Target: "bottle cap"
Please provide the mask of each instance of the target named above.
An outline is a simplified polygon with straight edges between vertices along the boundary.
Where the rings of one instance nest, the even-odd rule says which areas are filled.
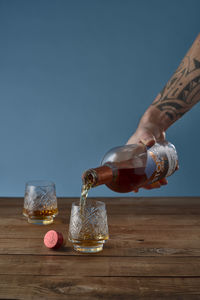
[[[57,249],[61,247],[63,243],[63,237],[62,233],[58,232],[54,230],[51,230],[47,232],[44,237],[44,243],[47,248],[53,249]]]

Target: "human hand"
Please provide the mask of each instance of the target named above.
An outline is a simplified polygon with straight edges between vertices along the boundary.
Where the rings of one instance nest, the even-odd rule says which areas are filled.
[[[148,120],[145,115],[144,116],[141,120],[137,129],[133,135],[130,138],[127,143],[127,144],[131,144],[142,143],[149,147],[153,146],[157,141],[164,141],[165,139],[165,131],[161,129],[161,127],[157,124],[153,122],[148,121]],[[142,188],[150,190],[150,189],[159,188],[163,185],[165,185],[168,183],[166,179],[167,178],[162,178],[162,179],[156,182],[142,186]],[[134,188],[134,192],[138,192],[139,188],[135,189]]]
[[[142,143],[147,146],[150,147],[154,145],[156,141],[164,141],[165,139],[165,131],[160,128],[156,123],[148,122],[144,124],[143,125],[142,119],[137,129],[134,134],[130,137],[127,143],[128,144],[133,144]]]

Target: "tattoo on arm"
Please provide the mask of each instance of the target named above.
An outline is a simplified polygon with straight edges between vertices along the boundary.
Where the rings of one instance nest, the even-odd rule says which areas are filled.
[[[195,104],[200,100],[200,53],[198,54],[198,58],[191,55],[186,55],[178,68],[175,72],[172,77],[152,104],[153,106],[157,107],[160,111],[164,111],[165,113],[170,119],[172,123],[179,118],[186,112]],[[200,42],[200,39],[196,42]],[[199,53],[200,49],[199,47]]]

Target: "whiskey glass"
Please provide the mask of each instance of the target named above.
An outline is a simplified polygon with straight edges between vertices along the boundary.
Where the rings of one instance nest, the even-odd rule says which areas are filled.
[[[26,183],[24,201],[23,215],[28,218],[28,222],[31,223],[41,225],[45,225],[53,223],[54,217],[58,214],[57,201],[55,183],[48,181],[39,180],[37,181],[30,181]]]
[[[70,222],[69,229],[69,237],[68,235],[69,240],[73,245],[74,250],[84,253],[95,253],[103,250],[104,243],[108,240],[109,236],[108,231],[107,216],[105,203],[91,199],[87,199],[86,204],[82,207],[79,202],[72,203]]]

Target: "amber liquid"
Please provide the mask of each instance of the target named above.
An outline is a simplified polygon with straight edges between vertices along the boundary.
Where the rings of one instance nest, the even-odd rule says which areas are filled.
[[[84,213],[84,209],[86,205],[87,198],[89,190],[92,188],[92,183],[93,182],[89,181],[84,184],[82,184],[81,194],[80,201],[80,208],[81,216],[83,219],[84,215],[83,217]]]
[[[71,242],[76,245],[80,247],[98,247],[101,243],[101,245],[106,242],[105,241],[109,239],[109,236],[107,235],[95,235],[97,236],[90,234],[86,234],[86,233],[78,239],[73,239],[69,236]]]
[[[148,182],[145,172],[145,168],[143,167],[139,168],[130,168],[118,169],[118,175],[116,179],[113,178],[113,179],[110,183],[106,184],[110,189],[116,192],[121,193],[125,193],[133,191],[134,189],[139,187],[143,185]]]
[[[88,226],[87,230],[85,230],[81,229],[79,233],[78,239],[74,239],[71,235],[70,231],[69,234],[69,239],[73,244],[74,248],[78,251],[87,253],[98,252],[102,250],[103,249],[103,245],[105,241],[109,239],[109,237],[108,233],[106,234],[97,234],[95,228],[91,227],[93,226]],[[92,186],[91,182],[87,182],[87,183],[82,185],[81,195],[80,200],[80,216],[82,224],[87,223],[87,221],[88,215],[86,218],[85,213],[85,209],[87,209],[87,199],[88,193]]]
[[[58,211],[58,209],[57,208],[51,209],[38,210],[32,211],[34,210],[28,210],[24,208],[23,211],[23,215],[29,217],[33,217],[43,220],[44,218],[44,220],[49,216],[53,216],[57,215]]]
[[[85,207],[88,194],[88,193],[91,188],[91,184],[89,183],[85,183],[87,184],[83,184],[82,187],[81,191],[80,204],[81,212],[82,212],[84,207]]]

